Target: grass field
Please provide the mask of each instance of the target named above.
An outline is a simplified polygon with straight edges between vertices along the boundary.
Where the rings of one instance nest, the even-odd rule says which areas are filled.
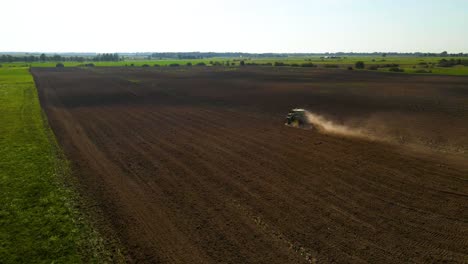
[[[72,263],[101,261],[104,253],[99,237],[81,218],[79,213],[74,209],[74,193],[64,186],[64,178],[67,174],[68,168],[66,162],[60,158],[60,154],[54,137],[43,117],[33,79],[27,68],[18,68],[0,68],[0,204],[0,263]]]
[[[96,66],[106,66],[110,67],[117,66],[140,67],[145,64],[151,66],[157,65],[160,66],[166,66],[173,64],[186,65],[188,62],[194,65],[200,62],[210,65],[210,62],[233,63],[237,66],[242,59],[247,63],[253,63],[262,64],[280,62],[291,64],[313,63],[320,67],[326,67],[331,65],[335,65],[339,68],[353,67],[357,61],[363,61],[367,68],[372,65],[398,64],[398,67],[404,70],[404,73],[417,74],[461,75],[468,75],[468,67],[464,66],[448,67],[436,67],[437,63],[443,58],[439,57],[392,57],[370,56],[346,56],[341,58],[301,57],[267,58],[216,58],[188,60],[184,59],[178,60],[167,59],[157,60],[126,60],[115,62],[64,62],[64,67],[71,67],[83,65],[87,63],[92,63]],[[3,63],[3,67],[55,67],[57,62],[38,62],[30,63],[16,62],[14,63]],[[389,67],[383,67],[378,71],[388,72]],[[419,64],[421,63],[427,63],[428,67]]]

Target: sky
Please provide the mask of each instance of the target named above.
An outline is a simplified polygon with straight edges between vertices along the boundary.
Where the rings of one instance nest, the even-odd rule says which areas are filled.
[[[193,51],[274,53],[319,52],[433,52],[468,53],[468,0],[228,0],[89,0],[72,1],[56,0],[0,0],[1,13],[0,20],[0,52],[180,52]]]

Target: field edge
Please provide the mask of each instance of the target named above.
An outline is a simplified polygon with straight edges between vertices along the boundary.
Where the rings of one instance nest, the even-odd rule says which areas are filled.
[[[47,117],[40,105],[36,83],[28,68],[18,68],[14,69],[0,69],[0,110],[4,113],[0,117],[1,124],[0,131],[0,187],[2,191],[0,195],[0,259],[6,263],[38,262],[43,263],[65,262],[92,263],[124,262],[119,248],[110,248],[106,238],[99,233],[88,214],[82,210],[82,201],[73,185],[70,165],[62,151],[48,122]]]
[[[44,127],[46,131],[47,137],[55,153],[56,158],[56,164],[54,168],[57,170],[56,176],[61,188],[67,192],[72,211],[73,217],[82,230],[82,236],[79,242],[80,253],[83,263],[126,263],[125,249],[121,242],[114,235],[104,231],[103,224],[101,213],[94,209],[91,201],[81,194],[79,183],[73,174],[73,166],[66,156],[59,144],[53,130],[51,129],[47,115],[42,106],[38,94],[36,78],[29,67],[28,73],[32,76],[37,95],[37,99],[40,105],[41,114]]]

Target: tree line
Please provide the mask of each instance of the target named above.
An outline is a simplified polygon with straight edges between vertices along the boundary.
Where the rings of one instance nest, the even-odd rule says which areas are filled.
[[[385,57],[389,56],[408,57],[468,57],[468,53],[448,53],[447,50],[439,53],[419,52],[409,52],[405,53],[393,52],[339,52],[331,53],[327,52],[323,53],[253,53],[231,52],[164,52],[144,53],[126,54],[130,56],[143,56],[149,59],[202,59],[219,57],[228,58],[272,58],[295,57],[320,56],[334,57],[353,56],[378,56]]]
[[[4,54],[0,56],[0,62],[8,63],[9,62],[47,62],[54,61],[52,62],[74,61],[78,62],[93,61],[118,61],[122,58],[116,53],[108,53],[98,54],[94,57],[74,56],[62,56],[58,54],[51,55],[47,55],[43,53],[35,56],[33,55],[20,56],[16,56],[8,55]]]
[[[119,61],[120,59],[120,58],[119,54],[115,53],[102,53],[104,54],[99,54],[92,59],[94,61]]]
[[[47,54],[42,54],[38,56],[31,55],[25,56],[20,56],[4,55],[0,56],[0,62],[36,62],[57,61],[74,61],[83,62],[88,59],[86,57],[76,56],[67,56],[69,57],[59,55],[57,54],[50,56],[45,55]]]

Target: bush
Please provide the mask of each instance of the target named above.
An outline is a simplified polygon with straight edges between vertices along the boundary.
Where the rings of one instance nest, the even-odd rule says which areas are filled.
[[[353,70],[353,67],[349,66],[348,67],[347,69],[349,70]]]
[[[192,63],[191,62],[187,62],[186,65],[187,66],[192,66]]]
[[[160,65],[158,64],[154,64],[153,67],[160,67]]]
[[[391,64],[384,64],[380,67],[386,68],[391,67],[399,67],[399,64],[393,64],[395,63]]]
[[[248,63],[245,63],[246,66],[272,66],[272,63],[261,63],[252,62]]]
[[[327,68],[339,68],[339,66],[334,64],[325,64],[324,67]]]
[[[316,67],[318,66],[312,63],[303,63],[302,62],[301,67]]]
[[[131,67],[135,67],[134,66],[133,62],[132,64],[130,64]]]
[[[145,68],[148,67],[150,66],[147,64],[144,64],[141,66]]]
[[[0,68],[3,67],[0,63]]]
[[[57,63],[56,66],[58,68],[63,68],[64,66],[64,64],[62,63]]]
[[[168,67],[177,67],[181,66],[177,63],[173,63],[168,65],[170,66]]]
[[[198,66],[205,66],[207,65],[203,62],[199,62],[195,65]]]
[[[244,66],[245,64],[245,63],[242,59],[240,62],[240,66]]]
[[[397,67],[392,67],[388,69],[390,70],[388,71],[395,72],[404,72],[404,70]]]
[[[85,67],[92,67],[96,66],[92,63],[87,63],[89,64],[84,64]]]
[[[280,66],[286,66],[288,65],[283,62],[274,62],[274,64],[273,64],[275,67]]]
[[[359,61],[355,63],[355,67],[358,69],[364,69],[365,65],[363,61]]]
[[[420,70],[416,70],[415,73],[432,73],[432,71],[430,70],[426,70],[422,69]]]
[[[457,65],[461,65],[468,66],[468,60],[455,59],[445,60],[447,59],[441,59],[437,65],[440,67],[451,67]]]
[[[367,68],[370,70],[378,70],[379,69],[379,65],[372,65]]]
[[[296,63],[293,63],[289,66],[294,67],[299,67],[300,65]]]

